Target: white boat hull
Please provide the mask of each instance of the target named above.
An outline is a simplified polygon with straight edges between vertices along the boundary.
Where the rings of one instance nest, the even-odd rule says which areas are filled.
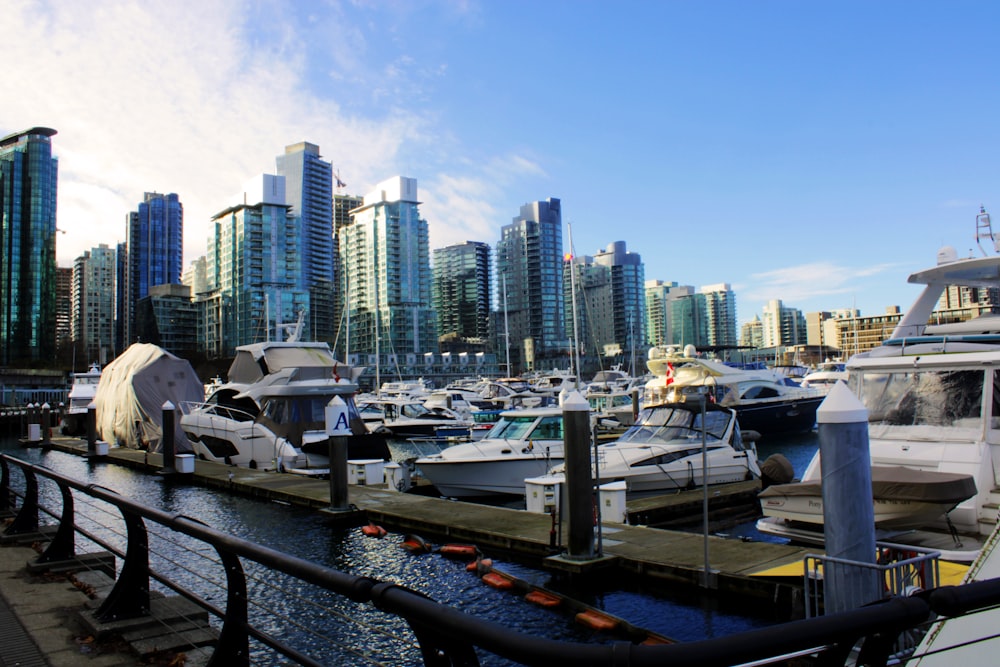
[[[481,497],[498,495],[525,496],[525,479],[545,475],[549,468],[563,462],[562,458],[538,458],[498,459],[486,459],[478,461],[454,461],[423,459],[418,462],[419,469],[425,478],[432,483],[441,495],[449,497]]]

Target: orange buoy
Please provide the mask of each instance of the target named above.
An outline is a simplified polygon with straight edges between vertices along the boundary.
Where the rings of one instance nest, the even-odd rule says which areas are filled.
[[[362,527],[362,532],[365,536],[379,538],[384,537],[387,533],[386,529],[370,522],[368,525]]]
[[[553,594],[539,590],[533,590],[525,596],[525,600],[536,605],[547,608],[553,608],[559,606],[563,602],[561,598]]]
[[[514,583],[512,579],[497,572],[489,572],[483,575],[482,580],[488,585],[499,590],[508,590],[512,588]]]
[[[459,559],[474,560],[478,554],[478,550],[475,545],[463,544],[448,544],[440,547],[439,551],[442,556],[454,559]]]
[[[608,631],[613,630],[618,627],[619,621],[616,619],[596,610],[587,610],[576,615],[575,620],[579,623],[594,630],[603,631]]]
[[[485,569],[491,567],[492,567],[492,560],[488,558],[482,558],[467,564],[466,569],[469,572],[478,572],[481,568]]]
[[[418,554],[429,553],[432,548],[428,542],[419,536],[410,534],[405,536],[401,546],[411,553]]]

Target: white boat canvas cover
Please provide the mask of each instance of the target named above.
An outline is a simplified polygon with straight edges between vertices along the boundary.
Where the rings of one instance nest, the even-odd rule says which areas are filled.
[[[103,369],[95,398],[97,429],[101,439],[131,448],[147,447],[150,452],[161,451],[163,406],[168,400],[176,407],[174,437],[175,453],[187,453],[193,451],[180,425],[180,403],[185,401],[200,402],[204,400],[204,387],[188,361],[180,358],[153,344],[135,343]]]
[[[332,377],[334,371],[340,376],[355,382],[364,369],[354,369],[337,361],[326,343],[286,342],[277,342],[273,341],[240,346],[237,350],[228,372],[228,382],[250,384],[257,382],[266,376],[288,368],[299,369],[298,379],[319,379]]]

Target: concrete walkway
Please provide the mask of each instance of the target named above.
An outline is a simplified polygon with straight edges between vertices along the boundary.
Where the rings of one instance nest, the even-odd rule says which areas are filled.
[[[85,609],[88,597],[63,575],[30,575],[27,570],[27,563],[39,556],[35,550],[27,546],[5,545],[0,547],[0,658],[1,667],[48,665],[55,667],[111,667],[140,664],[138,656],[131,653],[127,646],[114,643],[101,645],[84,636],[76,621],[77,612]]]

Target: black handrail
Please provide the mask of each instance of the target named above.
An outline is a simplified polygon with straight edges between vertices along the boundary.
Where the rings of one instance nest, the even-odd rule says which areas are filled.
[[[631,667],[728,665],[809,652],[823,652],[828,664],[842,664],[849,652],[860,644],[866,665],[886,665],[891,641],[902,631],[920,626],[939,615],[956,617],[1000,604],[1000,579],[938,588],[905,598],[894,598],[859,609],[731,635],[725,638],[667,645],[636,645],[624,642],[601,645],[566,642],[521,634],[492,621],[486,621],[441,604],[403,586],[348,574],[220,532],[192,518],[147,507],[100,486],[87,484],[5,454],[0,459],[20,466],[28,483],[37,475],[117,507],[125,518],[128,529],[128,548],[121,574],[100,610],[120,619],[148,608],[149,568],[144,521],[150,521],[213,546],[220,555],[227,576],[228,598],[224,614],[210,605],[202,605],[223,618],[223,627],[210,664],[249,665],[248,637],[252,636],[302,664],[320,664],[253,628],[248,622],[246,582],[239,559],[245,558],[285,574],[403,618],[416,636],[425,665],[438,667],[479,664],[475,646],[525,665],[575,664],[584,667],[626,665]],[[24,501],[21,512],[37,513],[37,485],[35,481],[36,508]],[[0,490],[9,485],[7,466],[3,465]],[[72,521],[72,511],[64,511],[60,520]]]

